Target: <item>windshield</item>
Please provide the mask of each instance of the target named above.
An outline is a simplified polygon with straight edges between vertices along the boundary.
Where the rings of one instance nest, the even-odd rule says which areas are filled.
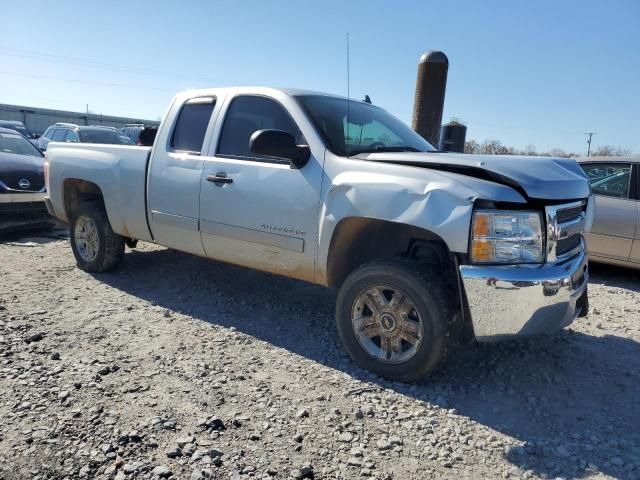
[[[10,123],[11,124],[8,124],[0,123],[0,127],[5,128],[7,128],[18,132],[28,138],[32,138],[32,133],[26,129],[23,125]]]
[[[0,133],[0,152],[22,155],[35,156],[42,156],[41,152],[30,142],[20,134]]]
[[[401,121],[381,108],[365,103],[357,101],[351,101],[341,98],[317,95],[304,95],[296,97],[322,136],[331,151],[340,156],[352,156],[361,153],[399,151],[429,152],[435,150],[429,143]],[[347,111],[349,118],[347,122]]]
[[[122,138],[123,136],[121,133],[114,130],[97,128],[95,129],[79,129],[78,134],[82,143],[116,144],[124,144],[126,141]]]

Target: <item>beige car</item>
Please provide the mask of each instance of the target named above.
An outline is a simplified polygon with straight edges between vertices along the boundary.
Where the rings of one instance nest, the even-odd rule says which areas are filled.
[[[640,268],[640,158],[610,157],[591,157],[577,159],[589,178],[593,195],[595,199],[595,211],[592,229],[587,238],[589,257],[593,261],[636,268]]]

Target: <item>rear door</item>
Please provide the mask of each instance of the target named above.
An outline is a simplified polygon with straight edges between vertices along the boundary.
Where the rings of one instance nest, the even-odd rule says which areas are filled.
[[[172,107],[165,120],[169,127],[163,130],[152,152],[153,157],[150,165],[148,177],[148,216],[155,241],[161,244],[198,255],[204,255],[199,229],[200,184],[203,161],[202,151],[205,140],[213,127],[217,102],[215,97],[205,96],[191,98]]]
[[[249,141],[252,134],[259,129],[277,129],[286,131],[297,137],[298,143],[307,143],[303,133],[287,108],[278,100],[269,96],[242,94],[231,99],[224,118],[216,129],[217,142],[212,142],[212,150],[215,154],[206,158],[202,171],[200,206],[200,227],[205,251],[208,257],[310,281],[314,281],[314,266],[324,148],[312,147],[310,161],[302,169],[292,169],[287,161],[258,156],[250,151]]]
[[[607,258],[625,261],[629,260],[638,220],[638,209],[636,197],[637,189],[636,174],[633,170],[631,162],[613,162],[583,163],[582,167],[589,178],[595,201],[594,221],[591,231],[587,236],[588,249],[590,256]]]

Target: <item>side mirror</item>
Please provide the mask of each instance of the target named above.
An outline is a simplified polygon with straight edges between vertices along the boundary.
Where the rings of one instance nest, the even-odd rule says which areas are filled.
[[[310,157],[310,149],[308,145],[296,145],[295,139],[290,133],[280,130],[270,129],[254,131],[250,139],[250,152],[260,155],[289,160],[292,168],[299,169],[305,166]]]
[[[32,136],[33,139],[39,139],[41,135],[39,134],[34,133]]]

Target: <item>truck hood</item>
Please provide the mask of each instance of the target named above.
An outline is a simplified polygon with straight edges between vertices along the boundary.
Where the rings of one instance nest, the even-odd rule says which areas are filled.
[[[590,195],[589,180],[575,160],[562,158],[526,156],[470,155],[463,154],[427,152],[394,152],[392,153],[369,153],[356,156],[366,160],[446,171],[491,181],[512,187],[524,196],[531,199],[558,200],[585,198]]]

